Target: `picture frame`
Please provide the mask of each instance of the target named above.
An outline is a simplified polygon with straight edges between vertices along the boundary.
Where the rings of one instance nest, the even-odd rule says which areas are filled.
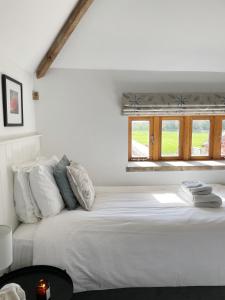
[[[4,74],[2,76],[2,89],[3,107],[4,125],[5,127],[10,126],[22,126],[24,125],[23,114],[23,88],[22,83]]]

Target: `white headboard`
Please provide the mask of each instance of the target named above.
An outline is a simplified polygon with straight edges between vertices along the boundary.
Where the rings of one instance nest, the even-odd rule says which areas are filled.
[[[18,221],[15,212],[13,200],[13,174],[11,168],[12,165],[18,163],[22,163],[26,161],[30,161],[34,159],[40,155],[40,135],[32,135],[29,136],[18,138],[2,141],[0,141],[0,224],[10,225],[14,229],[18,226]]]

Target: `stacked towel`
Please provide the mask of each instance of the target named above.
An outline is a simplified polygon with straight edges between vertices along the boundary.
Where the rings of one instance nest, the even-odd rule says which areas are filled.
[[[217,195],[213,193],[206,195],[194,195],[193,198],[194,203],[196,207],[203,207],[218,208],[222,205],[222,201],[220,197]]]
[[[208,195],[212,193],[212,187],[207,185],[202,185],[201,187],[191,188],[189,189],[193,195]]]
[[[181,189],[180,189],[182,193],[186,194],[187,197],[191,198],[193,202],[195,207],[210,208],[219,208],[222,204],[222,199],[217,195],[213,193],[212,192],[212,187],[202,182],[198,181],[183,181],[181,185]]]
[[[187,188],[195,188],[200,187],[202,186],[202,182],[198,181],[183,181],[182,183],[182,187],[183,186]]]

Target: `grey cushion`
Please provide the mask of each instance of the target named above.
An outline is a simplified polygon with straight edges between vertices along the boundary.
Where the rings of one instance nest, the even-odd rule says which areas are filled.
[[[70,165],[70,162],[66,156],[65,154],[62,158],[53,169],[53,173],[54,177],[59,189],[66,206],[69,210],[72,210],[77,208],[79,204],[70,186],[67,176],[67,171],[66,167]]]

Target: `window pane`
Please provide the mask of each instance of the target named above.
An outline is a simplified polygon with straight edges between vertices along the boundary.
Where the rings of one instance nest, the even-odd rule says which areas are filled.
[[[162,133],[161,152],[161,156],[175,156],[173,157],[179,156],[179,139],[180,125],[180,121],[178,120],[162,120]]]
[[[149,138],[150,122],[148,121],[132,121],[132,157],[135,158],[135,157],[138,158],[138,157],[147,158],[149,157]]]
[[[192,156],[208,156],[209,154],[209,146],[210,126],[210,120],[193,120],[192,123]]]
[[[222,120],[222,128],[221,143],[221,156],[225,156],[225,120]]]

